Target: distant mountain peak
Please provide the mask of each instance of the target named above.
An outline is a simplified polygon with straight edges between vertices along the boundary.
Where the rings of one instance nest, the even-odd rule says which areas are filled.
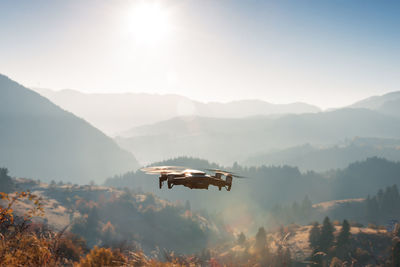
[[[361,108],[365,108],[378,111],[385,114],[393,116],[400,117],[400,91],[393,91],[395,92],[391,92],[378,96],[373,96],[357,102],[350,106],[351,107]]]

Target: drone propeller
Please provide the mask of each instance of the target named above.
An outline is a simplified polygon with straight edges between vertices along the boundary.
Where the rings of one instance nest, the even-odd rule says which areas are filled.
[[[219,173],[226,176],[231,176],[237,178],[249,178],[247,177],[238,175],[232,172],[227,171],[218,169],[206,169],[207,171],[211,171],[217,173]]]
[[[235,174],[234,174],[231,176],[236,178],[243,179],[249,179],[249,177],[237,175]]]
[[[234,174],[231,172],[219,169],[205,169],[205,170],[214,172],[219,173],[226,174],[224,173],[230,174]]]
[[[183,171],[185,168],[186,167],[174,166],[154,166],[150,167],[145,167],[140,170],[148,174],[155,174],[164,173],[179,172]]]

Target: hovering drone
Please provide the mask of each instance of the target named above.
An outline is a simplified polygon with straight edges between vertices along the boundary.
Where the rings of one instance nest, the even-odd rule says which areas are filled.
[[[220,191],[224,187],[227,191],[231,191],[233,177],[238,178],[245,178],[245,177],[234,174],[230,172],[216,169],[207,169],[207,170],[215,173],[214,175],[210,175],[200,170],[188,169],[184,167],[174,166],[156,166],[152,167],[143,168],[140,170],[148,174],[159,174],[159,186],[161,190],[164,182],[166,181],[169,189],[176,185],[182,185],[191,189],[208,189],[210,185],[216,186]],[[225,179],[222,177],[225,176]]]

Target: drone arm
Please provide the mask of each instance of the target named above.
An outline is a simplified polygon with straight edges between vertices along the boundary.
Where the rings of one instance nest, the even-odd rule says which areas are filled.
[[[232,175],[227,175],[226,178],[226,183],[228,187],[227,186],[227,191],[230,191],[232,186],[232,179],[233,181]]]

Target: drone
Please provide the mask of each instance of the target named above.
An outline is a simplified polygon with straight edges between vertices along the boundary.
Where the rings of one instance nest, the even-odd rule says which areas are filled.
[[[233,177],[238,178],[247,178],[227,171],[216,169],[205,169],[208,171],[214,172],[214,175],[206,174],[208,173],[202,171],[193,169],[189,169],[185,167],[175,166],[156,166],[150,167],[143,168],[140,170],[148,174],[159,174],[159,188],[161,189],[165,181],[167,181],[168,189],[172,189],[176,185],[182,185],[191,189],[208,189],[210,185],[218,187],[219,191],[224,187],[227,191],[231,191]],[[222,177],[225,176],[225,179]]]

